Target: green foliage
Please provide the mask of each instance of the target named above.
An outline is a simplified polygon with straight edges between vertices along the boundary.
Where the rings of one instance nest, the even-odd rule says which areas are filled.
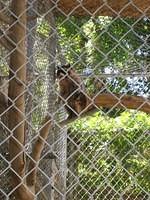
[[[128,67],[132,67],[138,60],[139,62],[138,56],[141,60],[142,53],[144,50],[143,42],[144,43],[149,34],[150,29],[148,25],[149,21],[145,18],[138,21],[131,19],[123,19],[119,18],[115,19],[108,17],[99,17],[92,19],[86,18],[82,18],[70,17],[69,19],[59,18],[57,23],[58,23],[59,34],[61,39],[60,41],[63,46],[68,48],[66,54],[68,61],[75,63],[81,53],[81,51],[83,48],[85,53],[85,50],[88,57],[82,61],[89,64],[93,67],[97,65],[98,69],[102,69],[106,67],[112,67],[114,64],[123,69],[127,63]],[[140,49],[141,51],[140,57],[135,53]],[[131,61],[128,63],[125,61]]]
[[[92,194],[99,186],[99,195],[104,190],[108,189],[109,187],[112,194],[114,191],[125,193],[123,194],[131,193],[134,198],[137,194],[141,195],[145,195],[144,191],[148,192],[150,189],[150,184],[149,180],[150,174],[149,162],[150,156],[149,152],[150,150],[150,137],[149,133],[150,129],[150,117],[143,113],[127,112],[127,111],[122,113],[119,117],[114,118],[110,118],[97,113],[92,117],[75,122],[70,128],[69,136],[73,141],[75,137],[78,142],[78,146],[80,147],[80,151],[78,153],[78,157],[76,157],[76,161],[72,160],[72,162],[76,162],[78,167],[77,172],[82,186],[83,184],[87,190]],[[83,198],[88,200],[88,197]],[[106,195],[104,193],[103,199]],[[116,196],[116,200],[119,198]]]
[[[139,78],[135,77],[137,81],[130,81],[126,78],[120,77],[121,72],[125,71],[133,73],[137,73],[139,69],[143,66],[143,62],[149,62],[148,40],[150,29],[149,23],[149,19],[145,18],[138,20],[117,18],[105,17],[101,16],[93,19],[87,18],[71,17],[66,19],[61,17],[57,19],[57,24],[59,35],[59,41],[62,47],[64,55],[68,62],[75,65],[76,70],[80,72],[88,68],[92,69],[94,74],[98,76],[101,73],[118,73],[118,77],[113,78],[109,79],[104,77],[106,79],[107,89],[115,93],[123,93],[125,92],[129,94],[147,94],[149,90],[149,84],[147,79]],[[90,80],[86,79],[86,82],[89,92],[92,93],[95,91],[95,87]],[[136,85],[133,83],[136,82]]]
[[[88,39],[85,34],[83,28],[84,24],[87,23],[88,19],[89,18],[81,18],[75,17],[71,17],[68,19],[62,18],[58,18],[57,22],[58,26],[59,36],[59,41],[63,49],[64,54],[68,62],[69,62],[72,64],[76,63],[76,69],[80,70],[79,71],[85,67],[86,63],[87,52],[86,51],[85,44],[87,43]]]
[[[95,32],[94,34],[96,49],[94,49],[95,61],[97,63],[101,61],[104,66],[109,65],[109,66],[116,65],[121,68],[122,68],[126,67],[123,65],[128,64],[127,68],[132,67],[138,62],[136,61],[140,62],[136,53],[139,49],[141,50],[141,54],[142,54],[143,48],[143,44],[148,36],[150,29],[148,25],[148,20],[146,19],[142,19],[138,21],[136,21],[132,19],[120,19],[122,18],[112,19],[110,18],[105,20],[105,25],[102,26],[102,24],[100,20],[101,19],[99,16],[98,21],[94,22],[95,28]],[[141,27],[141,32],[139,28],[139,27]]]
[[[40,37],[44,38],[43,37],[45,38],[49,36],[50,31],[50,27],[48,23],[46,22],[48,21],[44,21],[40,19],[38,22],[37,32],[40,36]]]

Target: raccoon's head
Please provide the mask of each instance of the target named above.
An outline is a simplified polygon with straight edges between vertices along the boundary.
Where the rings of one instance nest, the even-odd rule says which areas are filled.
[[[65,64],[67,65],[58,66],[56,72],[56,77],[59,79],[63,78],[64,77],[65,77],[70,74],[71,70],[72,70],[70,64]]]

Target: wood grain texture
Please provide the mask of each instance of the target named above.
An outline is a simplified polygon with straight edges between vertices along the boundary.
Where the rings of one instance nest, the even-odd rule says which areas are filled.
[[[121,1],[113,0],[83,0],[79,1],[75,0],[61,0],[53,6],[55,6],[56,7],[57,13],[61,13],[67,15],[88,16],[90,15],[93,16],[109,16],[114,17],[118,15],[124,17],[129,17],[138,18],[143,16],[150,16],[150,1],[148,0],[142,0],[144,1],[138,0],[131,0],[133,1],[125,0],[119,0]]]

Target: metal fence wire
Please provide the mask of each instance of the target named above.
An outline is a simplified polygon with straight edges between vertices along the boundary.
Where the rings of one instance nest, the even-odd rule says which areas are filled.
[[[115,1],[107,0],[50,0],[0,0],[0,58],[0,183],[0,200],[12,199],[21,200],[31,200],[35,199],[42,200],[150,200],[150,86],[150,0]]]

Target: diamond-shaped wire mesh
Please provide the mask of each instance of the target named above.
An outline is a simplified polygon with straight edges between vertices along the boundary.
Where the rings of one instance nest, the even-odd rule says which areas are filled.
[[[0,199],[39,200],[142,200],[150,200],[150,73],[150,2],[146,0],[141,1],[135,0],[127,1],[123,0],[117,1],[105,0],[59,0],[26,0],[0,0],[0,41],[1,45],[0,52],[0,175]]]

